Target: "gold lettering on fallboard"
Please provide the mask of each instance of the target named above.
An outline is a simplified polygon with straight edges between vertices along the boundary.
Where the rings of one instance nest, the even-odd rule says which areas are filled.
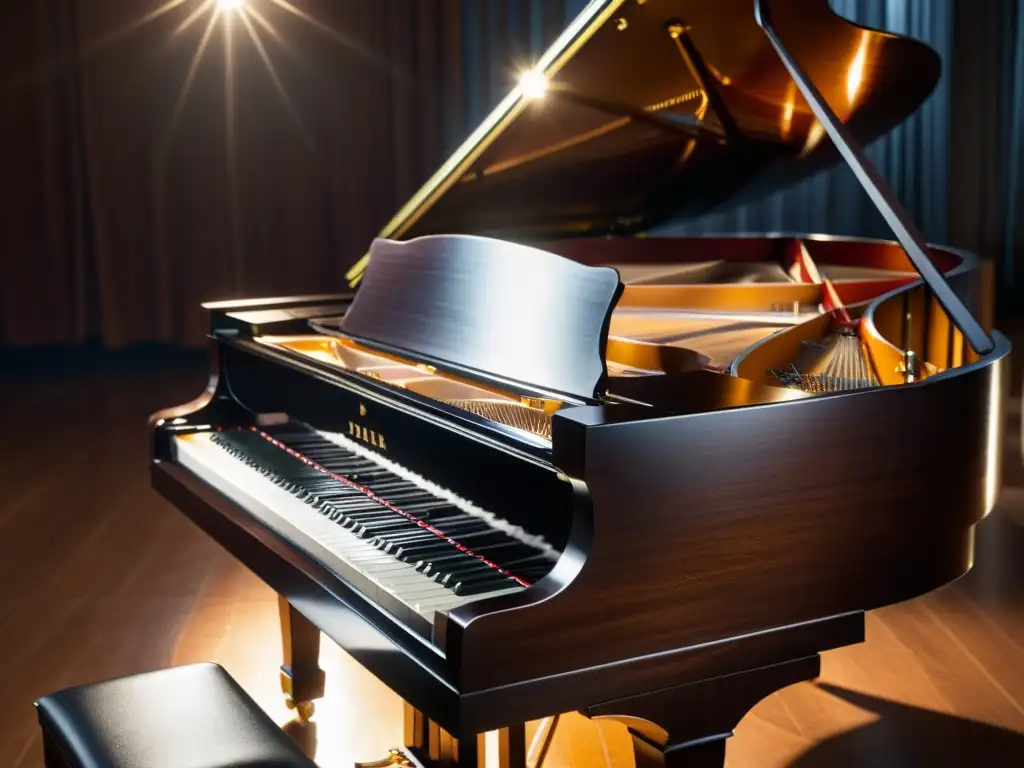
[[[383,435],[366,427],[349,420],[349,436],[382,450],[386,450],[385,440]]]

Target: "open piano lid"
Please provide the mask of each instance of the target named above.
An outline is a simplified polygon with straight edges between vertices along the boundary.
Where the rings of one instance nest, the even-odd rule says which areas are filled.
[[[751,0],[594,0],[492,114],[380,233],[382,238],[407,239],[430,234],[462,233],[536,242],[568,236],[637,233],[671,217],[686,216],[771,193],[839,157],[757,21]],[[885,133],[917,109],[934,88],[942,67],[933,49],[917,41],[859,27],[833,13],[827,0],[774,0],[771,14],[781,37],[854,137],[863,143]],[[347,277],[357,282],[366,260],[356,265]]]
[[[566,237],[637,233],[663,221],[769,193],[842,157],[890,226],[920,275],[975,352],[985,355],[994,348],[991,338],[927,256],[924,239],[870,164],[859,145],[883,134],[914,111],[933,89],[942,70],[937,54],[921,42],[857,26],[835,14],[825,0],[593,0],[523,81],[383,230],[381,240],[407,240],[435,234],[481,235],[525,244]],[[347,275],[353,285],[359,282],[369,258],[365,256]],[[574,382],[581,393],[602,378]]]

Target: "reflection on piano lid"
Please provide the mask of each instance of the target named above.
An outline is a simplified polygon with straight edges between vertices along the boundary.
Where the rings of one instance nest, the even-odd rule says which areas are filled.
[[[589,5],[531,71],[546,83],[546,89],[517,88],[382,230],[380,237],[402,240],[437,233],[477,234],[538,242],[557,238],[645,232],[669,217],[687,216],[765,196],[839,159],[781,60],[774,55],[753,15],[752,0],[625,2],[597,0]],[[828,102],[861,143],[883,135],[917,109],[938,82],[942,65],[936,53],[919,41],[860,28],[835,15],[825,0],[774,3],[774,24]],[[365,266],[365,259],[348,276],[357,281]]]

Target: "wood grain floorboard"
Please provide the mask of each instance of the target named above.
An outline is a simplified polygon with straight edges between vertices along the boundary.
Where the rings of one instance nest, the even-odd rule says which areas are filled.
[[[329,687],[309,728],[292,724],[277,687],[280,656],[276,601],[270,590],[149,489],[146,418],[155,410],[192,399],[206,384],[205,364],[193,356],[142,354],[86,357],[66,366],[37,361],[0,380],[0,672],[8,694],[0,699],[0,767],[39,768],[43,760],[32,700],[49,691],[88,681],[203,660],[216,660],[229,670],[269,714],[312,751],[323,768],[349,768],[355,760],[376,759],[401,739],[401,701],[328,641],[322,654]],[[978,527],[976,568],[960,581],[919,599],[868,614],[866,644],[824,654],[820,680],[792,686],[765,699],[741,722],[728,748],[729,768],[993,767],[1024,765],[1024,473],[1020,445],[1020,404],[1013,402],[1004,443],[1004,489],[995,512]],[[618,768],[632,765],[628,736],[619,725],[563,715],[544,765],[548,768]],[[532,722],[526,732],[533,739],[539,725]]]

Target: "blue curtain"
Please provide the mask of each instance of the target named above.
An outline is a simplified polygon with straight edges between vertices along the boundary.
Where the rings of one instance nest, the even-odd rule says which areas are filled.
[[[1013,61],[1013,73],[1007,88],[1012,105],[1008,131],[1005,137],[1006,151],[1009,161],[1005,183],[1006,205],[1006,236],[1003,251],[1002,271],[1006,274],[1004,287],[1012,292],[1021,281],[1015,270],[1016,256],[1024,252],[1024,9],[1018,3],[1016,21],[1010,28],[1014,31],[1006,58]]]
[[[1004,306],[1024,308],[1024,273],[1017,257],[1024,249],[1024,0],[830,0],[835,12],[859,24],[922,40],[935,49],[943,61],[943,76],[932,95],[910,119],[867,148],[870,157],[929,240],[975,251],[993,260],[998,266]],[[471,126],[477,124],[514,83],[514,68],[534,61],[561,30],[586,4],[588,0],[463,0],[463,112]],[[892,235],[846,166],[837,166],[760,202],[726,212],[665,224],[655,234],[674,235],[747,231],[800,231],[888,238]],[[451,148],[463,135],[450,137]]]
[[[954,58],[950,76],[952,82],[950,195],[949,218],[950,239],[954,244],[983,254],[998,265],[1002,308],[1007,311],[1024,310],[1024,275],[1020,258],[1024,251],[1024,2],[1020,0],[988,0],[984,2],[957,2],[954,17]]]
[[[586,4],[586,0],[465,0],[462,4],[462,80],[464,87],[464,110],[471,131],[509,91],[516,82],[516,72],[536,61],[570,21]],[[447,136],[449,150],[454,150],[466,136]]]

